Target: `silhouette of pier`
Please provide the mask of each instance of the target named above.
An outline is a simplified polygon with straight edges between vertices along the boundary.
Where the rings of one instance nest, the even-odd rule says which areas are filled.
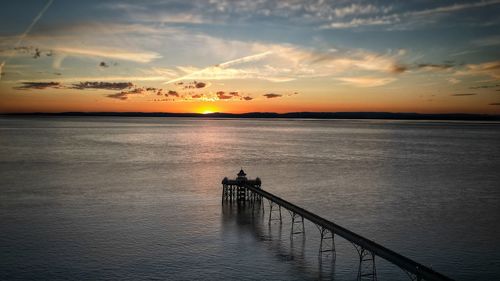
[[[377,280],[375,261],[375,257],[380,257],[401,268],[408,276],[412,280],[453,280],[427,267],[347,229],[283,199],[261,188],[261,181],[259,178],[253,179],[247,179],[245,172],[241,169],[236,179],[229,179],[225,177],[222,182],[223,189],[222,198],[222,203],[235,201],[240,204],[247,202],[251,203],[252,211],[260,210],[264,211],[264,199],[268,201],[269,205],[269,223],[274,220],[278,220],[282,224],[282,208],[286,209],[289,213],[291,217],[291,229],[290,234],[292,238],[296,235],[305,233],[304,219],[308,220],[314,224],[318,229],[320,233],[320,239],[319,253],[320,257],[324,252],[331,252],[335,257],[335,236],[339,236],[350,242],[354,247],[359,255],[358,280]]]

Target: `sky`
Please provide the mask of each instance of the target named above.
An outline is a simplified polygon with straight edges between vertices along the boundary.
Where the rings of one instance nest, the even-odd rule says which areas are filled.
[[[211,0],[104,1],[19,0],[2,2],[0,12],[0,112],[66,112],[73,111],[96,112],[232,112],[341,112],[378,111],[391,112],[500,114],[500,0],[462,1],[400,1],[256,0],[251,1]]]

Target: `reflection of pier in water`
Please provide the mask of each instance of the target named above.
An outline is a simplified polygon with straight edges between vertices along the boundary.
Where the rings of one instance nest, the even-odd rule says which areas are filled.
[[[268,213],[268,219],[269,225],[275,220],[282,224],[283,220],[282,212],[282,208],[288,211],[291,217],[290,236],[292,242],[295,235],[300,235],[304,238],[305,232],[304,219],[310,221],[318,228],[320,235],[320,242],[319,251],[320,265],[322,264],[321,259],[325,253],[331,254],[334,261],[336,256],[335,245],[335,237],[339,236],[351,243],[358,253],[359,261],[357,280],[377,280],[375,257],[378,256],[401,268],[408,276],[412,280],[451,280],[451,279],[429,268],[395,252],[375,242],[361,236],[345,228],[293,204],[262,189],[261,188],[261,179],[250,180],[246,178],[246,175],[242,169],[236,179],[231,180],[226,177],[222,182],[223,187],[222,196],[222,200],[223,204],[230,202],[236,201],[240,206],[248,204],[248,208],[254,216],[259,212],[263,218],[265,212],[264,203],[265,198],[269,204]]]
[[[320,259],[310,257],[309,259],[306,258],[305,245],[305,235],[298,239],[291,239],[288,235],[288,230],[284,231],[283,224],[279,223],[273,224],[268,224],[263,212],[259,209],[252,209],[252,204],[237,204],[230,201],[226,204],[223,204],[222,211],[224,221],[235,221],[239,227],[242,227],[251,234],[255,240],[263,242],[268,246],[270,251],[275,257],[281,261],[289,262],[296,273],[306,279],[317,280],[332,280],[334,276],[334,264],[335,260],[330,256],[326,256]],[[256,206],[261,202],[255,202]]]

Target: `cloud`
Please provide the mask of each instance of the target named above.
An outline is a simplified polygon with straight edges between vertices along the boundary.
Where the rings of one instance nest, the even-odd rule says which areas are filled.
[[[474,86],[468,88],[472,89],[486,89],[500,87],[500,84],[497,84],[493,85],[486,85]]]
[[[339,8],[333,9],[332,11],[335,16],[339,18],[341,18],[352,15],[359,15],[372,14],[376,13],[381,12],[381,11],[386,12],[392,8],[384,7],[380,8],[371,4],[366,5],[354,4],[349,5],[351,6],[346,6]]]
[[[191,68],[191,69],[179,67],[185,72],[188,72],[189,74],[179,77],[175,79],[172,79],[164,83],[165,84],[173,83],[178,81],[187,79],[197,75],[203,74],[205,72],[209,72],[215,69],[223,69],[227,68],[231,66],[254,61],[259,60],[271,54],[272,54],[271,50],[257,54],[250,55],[235,59],[231,60],[218,64],[214,66],[207,67],[200,70],[195,69]]]
[[[58,79],[58,81],[66,83],[80,83],[80,81],[99,80],[103,82],[111,82],[115,81],[119,82],[124,81],[163,81],[165,77],[161,76],[92,76],[74,76],[72,77],[67,77]],[[32,81],[41,82],[50,82],[50,79],[35,79]]]
[[[56,54],[54,57],[52,64],[52,67],[55,69],[60,69],[63,67],[61,67],[63,62],[66,57],[66,55],[64,54]]]
[[[32,29],[41,18],[53,2],[53,0],[49,0],[43,7],[37,15],[31,22],[30,24],[22,34],[17,38],[17,42],[15,43],[15,47],[17,47],[22,43],[25,38],[30,32]],[[0,63],[0,80],[2,76],[2,69],[5,64],[11,57],[11,55],[10,55]],[[39,58],[40,53],[38,52],[37,53]]]
[[[447,79],[449,83],[453,84],[457,84],[461,82],[461,80],[451,77],[452,78],[449,78]]]
[[[127,100],[128,98],[128,93],[126,92],[120,92],[118,93],[112,94],[108,94],[107,97],[121,100]]]
[[[269,99],[270,98],[278,98],[283,96],[281,94],[269,93],[268,94],[264,94],[263,96]]]
[[[163,57],[156,52],[136,51],[132,51],[115,48],[96,47],[90,46],[84,48],[67,46],[60,46],[58,47],[54,47],[54,50],[59,53],[76,56],[95,57],[111,58],[114,59],[130,61],[141,63],[148,63],[154,60]]]
[[[487,37],[474,40],[472,42],[473,45],[483,47],[495,46],[500,45],[500,36],[489,36],[491,37]]]
[[[143,88],[132,88],[134,89],[119,92],[114,94],[110,94],[106,95],[106,97],[111,98],[122,100],[127,100],[130,94],[131,95],[137,95],[147,93],[147,89]]]
[[[351,85],[359,87],[376,87],[385,85],[390,83],[394,81],[395,80],[394,78],[390,78],[366,77],[338,77],[340,78],[336,78],[336,79]]]
[[[465,93],[461,94],[453,94],[450,96],[473,96],[478,94],[475,93]]]
[[[33,59],[34,57],[35,59],[40,57],[41,53],[39,49],[37,48],[36,47],[33,55]]]
[[[289,82],[297,79],[326,77],[338,75],[345,72],[365,72],[376,72],[394,74],[404,73],[408,68],[398,61],[405,54],[404,50],[391,51],[383,54],[356,49],[321,50],[301,47],[289,44],[278,44],[248,43],[237,41],[232,41],[224,43],[238,50],[246,50],[257,54],[244,56],[208,67],[201,68],[190,66],[179,66],[178,69],[186,74],[164,83],[167,84],[189,79],[210,80],[254,79],[275,82]],[[206,45],[225,45],[221,42],[214,38],[208,39]]]
[[[175,2],[171,3],[167,2],[160,2],[150,6],[146,5],[141,5],[126,3],[103,3],[99,6],[103,8],[114,10],[113,12],[117,12],[130,15],[134,20],[144,22],[168,23],[181,24],[197,24],[213,22],[213,21],[205,17],[201,11],[197,11],[188,3],[179,6],[175,5]],[[205,7],[203,2],[199,2],[197,6],[201,9]],[[159,8],[160,5],[164,6]]]
[[[434,71],[449,70],[447,69],[453,68],[454,65],[452,64],[437,64],[423,63],[416,66],[418,67],[416,68],[430,71]]]
[[[175,85],[180,86],[182,86],[183,89],[201,89],[209,86],[209,84],[204,82],[198,81],[194,80],[196,81],[186,82],[179,82],[175,83]],[[166,84],[165,82],[164,84]]]
[[[224,100],[229,99],[231,99],[235,96],[227,94],[223,91],[218,91],[216,94],[218,99]]]
[[[216,91],[216,95],[219,100],[228,100],[232,99],[243,100],[250,100],[254,98],[248,97],[250,96],[242,97],[240,96],[239,92],[234,91],[226,92],[222,91],[218,91],[217,93]]]
[[[251,55],[236,59],[232,60],[216,65],[214,66],[216,67],[225,68],[230,67],[230,66],[239,64],[249,62],[261,60],[263,58],[273,53],[271,52],[273,51],[267,51],[265,52],[253,55]]]
[[[179,97],[179,93],[177,91],[169,90],[167,94],[168,96],[172,96]]]
[[[347,22],[334,22],[327,24],[321,26],[322,29],[342,29],[353,28],[361,26],[387,25],[393,23],[392,17],[382,17],[380,18],[354,18]]]
[[[38,47],[30,46],[19,46],[15,47],[2,50],[0,50],[0,56],[5,56],[9,58],[11,58],[15,56],[29,56],[35,59],[39,59],[42,55],[49,56],[53,56],[54,54],[52,50],[45,50]]]
[[[22,82],[22,86],[21,86],[14,88],[19,90],[38,89],[42,89],[53,88],[58,89],[63,88],[63,85],[59,82]]]
[[[381,25],[410,24],[421,24],[424,22],[434,22],[431,18],[442,14],[456,12],[476,8],[499,4],[500,0],[490,0],[488,1],[483,1],[468,3],[457,3],[450,5],[415,11],[410,11],[385,15],[380,15],[368,18],[358,17],[353,18],[348,21],[338,21],[330,22],[321,26],[321,28],[328,29],[339,29],[354,28],[362,26],[377,26]]]
[[[468,9],[488,6],[492,5],[499,4],[500,2],[499,0],[492,0],[486,1],[482,1],[469,3],[459,3],[461,4],[456,3],[451,5],[438,7],[424,10],[405,13],[405,15],[410,16],[428,16],[436,14],[447,13],[459,11]]]
[[[194,25],[202,23],[209,24],[216,24],[227,23],[231,21],[235,21],[239,22],[243,21],[262,20],[263,17],[268,18],[283,19],[295,22],[299,21],[308,23],[320,21],[327,21],[336,18],[342,18],[350,16],[356,16],[373,14],[378,13],[386,13],[393,8],[389,6],[377,6],[370,4],[354,3],[349,5],[330,1],[292,1],[272,0],[250,1],[218,0],[220,1],[210,1],[182,2],[182,6],[176,1],[164,1],[149,5],[122,3],[105,3],[101,4],[102,7],[130,15],[133,21],[161,23],[171,23],[188,25]]]
[[[478,64],[469,64],[465,66],[465,69],[456,72],[455,74],[461,76],[489,76],[496,80],[500,80],[500,61],[489,61],[491,62],[487,62]]]
[[[95,89],[116,90],[121,90],[134,87],[134,84],[130,82],[92,82],[86,81],[88,82],[82,82],[75,84],[72,85],[71,88],[74,89],[82,90],[87,89]]]
[[[17,43],[16,46],[20,45],[21,43],[24,39],[30,32],[37,22],[40,20],[43,15],[51,5],[53,2],[53,0],[52,0],[47,1],[47,2],[42,9],[33,20],[27,28],[21,35],[19,38]]]
[[[175,77],[179,76],[178,75],[177,71],[173,70],[173,69],[158,67],[152,67],[151,69],[144,71],[147,74],[161,75],[164,76],[164,79],[169,79]]]

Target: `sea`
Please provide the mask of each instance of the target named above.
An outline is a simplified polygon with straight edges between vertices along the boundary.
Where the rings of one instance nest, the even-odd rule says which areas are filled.
[[[290,235],[291,218],[289,212],[282,208],[282,220],[269,220],[269,204],[264,200],[264,210],[254,211],[247,205],[223,204],[221,180],[225,177],[234,178],[242,168],[250,179],[260,177],[263,189],[342,226],[456,280],[498,280],[500,275],[500,123],[448,121],[236,119],[127,117],[11,117],[0,117],[0,280],[356,280],[359,268],[359,255],[353,244],[338,235],[334,235],[335,251],[319,254],[320,232],[313,223],[305,221],[305,234]],[[379,257],[375,257],[377,280],[410,280],[405,271]]]

